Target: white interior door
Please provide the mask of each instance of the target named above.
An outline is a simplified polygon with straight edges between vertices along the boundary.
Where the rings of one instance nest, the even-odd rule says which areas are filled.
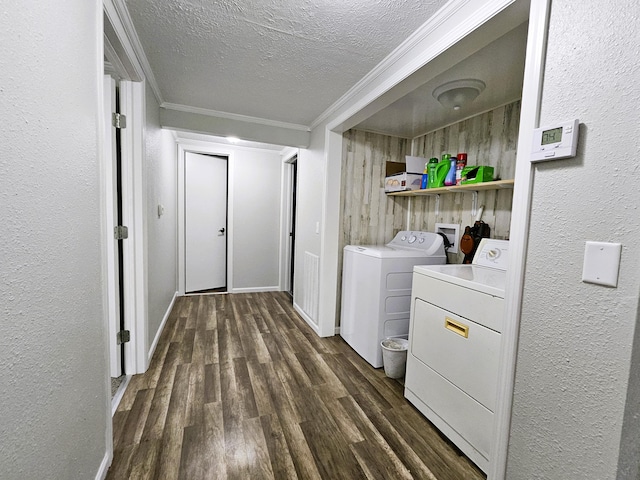
[[[121,327],[120,322],[120,283],[118,252],[118,244],[113,235],[113,229],[117,222],[117,152],[116,131],[112,124],[112,112],[116,112],[116,82],[112,77],[107,75],[104,79],[105,145],[105,172],[104,176],[106,213],[105,217],[107,237],[106,241],[108,310],[109,349],[110,355],[110,376],[117,379],[122,373],[122,346],[117,344],[117,334]]]
[[[227,244],[226,240],[227,218],[227,158],[186,152],[185,160],[185,291],[190,292],[222,288],[226,287],[226,256]]]

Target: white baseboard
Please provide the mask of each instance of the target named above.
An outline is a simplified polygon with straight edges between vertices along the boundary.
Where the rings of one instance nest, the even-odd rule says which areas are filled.
[[[158,343],[159,339],[171,312],[178,294],[177,290],[174,294],[169,306],[165,313],[165,314],[156,334],[153,342],[147,354],[147,365],[149,365]]]
[[[95,480],[103,480],[105,479],[112,461],[112,452],[106,451],[98,471],[95,476]]]
[[[266,292],[283,291],[279,286],[267,286],[265,287],[260,287],[238,288],[233,288],[228,290],[228,293],[253,293]]]
[[[120,385],[116,394],[112,399],[111,404],[111,412],[112,418],[115,413],[120,402],[133,375],[126,375],[121,385]]]

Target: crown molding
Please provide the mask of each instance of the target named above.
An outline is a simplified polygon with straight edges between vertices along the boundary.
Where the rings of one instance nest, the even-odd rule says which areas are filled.
[[[452,0],[446,4],[340,98],[310,124],[312,130],[340,114],[343,118],[346,108],[351,112],[356,112],[418,70],[477,27],[480,19],[488,19],[517,0],[492,0],[481,2],[474,0]],[[448,24],[457,24],[457,30],[450,35],[437,35],[438,31]],[[464,20],[453,22],[455,15],[462,16]],[[473,15],[469,15],[469,10],[473,10]],[[438,38],[434,43],[433,37]]]
[[[237,121],[287,129],[307,132],[311,131],[310,127],[303,125],[284,122],[249,116],[213,110],[202,108],[164,102],[160,106],[165,109],[197,114]]]
[[[159,104],[164,102],[160,89],[138,36],[127,8],[123,0],[103,0],[104,10],[110,21],[119,39],[129,54],[130,60],[135,65],[137,70],[141,73],[140,77],[148,82]]]
[[[318,126],[328,119],[346,105],[352,103],[355,97],[359,94],[363,92],[377,79],[386,72],[393,69],[394,65],[410,53],[415,46],[430,36],[439,27],[471,0],[453,0],[447,3],[430,18],[377,65],[316,119],[311,124],[312,129]]]

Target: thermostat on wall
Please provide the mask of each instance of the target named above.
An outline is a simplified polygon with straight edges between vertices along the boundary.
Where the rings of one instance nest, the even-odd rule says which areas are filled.
[[[568,158],[576,156],[579,125],[579,119],[575,120],[546,127],[538,128],[534,130],[532,150],[531,158],[531,162],[536,162]]]

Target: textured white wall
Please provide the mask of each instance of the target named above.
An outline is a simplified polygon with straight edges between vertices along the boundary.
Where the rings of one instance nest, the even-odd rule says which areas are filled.
[[[147,174],[147,247],[148,273],[148,314],[147,345],[152,345],[165,314],[177,289],[177,163],[176,156],[177,148],[172,132],[160,129],[159,106],[148,84],[145,89],[146,95],[146,108],[145,147]],[[164,214],[158,218],[158,203],[164,206]]]
[[[537,478],[558,479],[592,479],[638,478],[638,399],[640,395],[637,361],[631,362],[640,345],[636,330],[640,287],[639,218],[640,190],[637,185],[640,112],[638,10],[637,1],[589,1],[578,4],[567,0],[554,0],[552,5],[541,119],[541,125],[577,118],[581,121],[578,155],[573,159],[544,163],[535,168],[531,227],[527,260],[507,475],[508,480]],[[584,245],[587,240],[623,243],[618,288],[609,288],[581,282]]]
[[[98,55],[102,15],[102,2],[82,0],[51,2],[29,0],[4,3],[0,19],[0,109],[5,119],[0,130],[0,206],[4,236],[0,244],[0,361],[3,371],[0,389],[0,479],[55,478],[59,479],[94,478],[106,453],[106,429],[109,416],[106,386],[108,374],[101,266],[102,262],[98,127],[102,55]]]
[[[279,287],[279,276],[280,260],[279,256],[281,211],[281,158],[279,152],[270,150],[238,148],[233,151],[233,176],[228,179],[233,185],[233,196],[229,200],[233,205],[233,224],[228,226],[233,232],[233,289],[248,289],[275,288]]]
[[[297,163],[297,173],[298,187],[297,191],[295,255],[294,292],[294,301],[296,305],[302,306],[307,295],[318,296],[320,292],[305,292],[304,259],[305,252],[320,256],[321,242],[321,235],[316,233],[316,222],[320,222],[321,232],[324,227],[322,223],[323,182],[325,165],[324,150],[325,135],[323,126],[313,130],[309,148],[300,150]],[[317,324],[317,318],[310,318]],[[339,184],[337,187],[339,196]]]

